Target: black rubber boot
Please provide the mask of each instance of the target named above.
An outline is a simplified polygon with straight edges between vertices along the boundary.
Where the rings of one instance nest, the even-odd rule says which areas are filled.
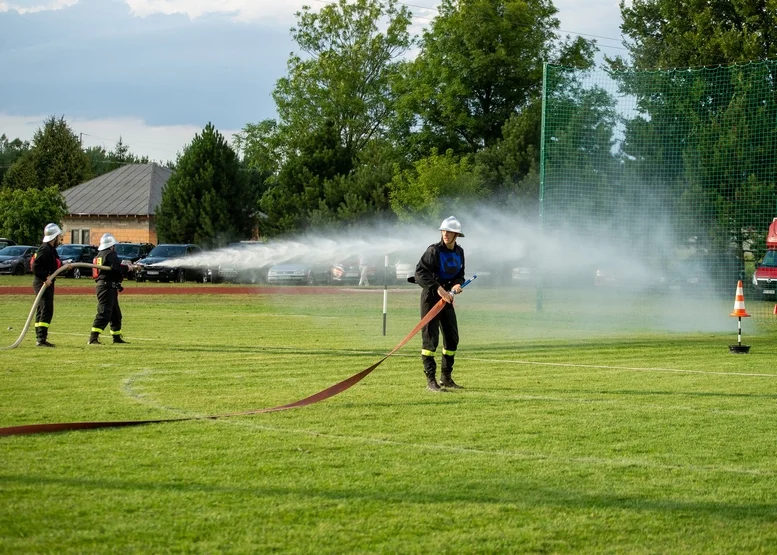
[[[122,338],[122,335],[119,334],[117,335],[113,335],[113,343],[116,344],[130,344]]]
[[[434,375],[427,375],[427,389],[434,392],[444,392],[445,390],[438,384]]]
[[[443,353],[442,358],[441,381],[441,385],[446,388],[455,389],[463,389],[463,387],[455,383],[452,378],[452,370],[454,362],[454,356]]]
[[[90,336],[88,343],[90,345],[98,345],[103,344],[99,341],[99,337],[100,333],[98,332],[92,332],[91,331]]]
[[[440,382],[443,387],[451,389],[463,389],[463,387],[455,383],[452,378],[450,371],[443,370],[441,374],[441,380]]]
[[[427,389],[434,392],[441,392],[446,391],[436,382],[436,364],[434,357],[422,355],[422,359],[424,367],[424,371],[427,381]]]
[[[39,347],[47,347],[51,348],[55,347],[55,345],[47,341],[48,328],[41,326],[36,328],[36,337],[37,335],[36,346]]]

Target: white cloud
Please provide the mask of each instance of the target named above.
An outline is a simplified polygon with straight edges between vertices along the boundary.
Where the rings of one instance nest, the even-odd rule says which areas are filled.
[[[283,75],[287,53],[295,48],[287,34],[296,13],[306,3],[318,10],[331,0],[80,0],[0,0],[0,12],[12,10],[31,13],[43,10],[60,10],[53,17],[42,14],[25,17],[21,27],[17,17],[0,17],[0,34],[15,48],[0,49],[0,63],[6,70],[6,87],[0,87],[0,133],[29,140],[48,114],[64,114],[74,131],[83,134],[85,146],[99,145],[111,150],[120,135],[134,153],[159,161],[171,160],[211,120],[229,141],[235,129],[248,122],[276,116],[270,94],[275,80]],[[620,14],[616,0],[555,0],[562,30],[574,34],[619,38]],[[437,15],[438,0],[406,0],[415,16],[412,32],[417,33]],[[617,41],[596,39],[608,55],[623,54]],[[202,17],[225,12],[252,23],[236,25],[226,19]],[[146,18],[152,14],[185,13],[196,22],[182,18]],[[126,31],[105,33],[95,37],[92,30],[105,28]],[[228,102],[211,101],[227,94]]]
[[[64,117],[75,134],[81,135],[84,147],[100,146],[109,151],[113,149],[120,136],[132,153],[141,156],[147,156],[153,161],[164,163],[170,160],[175,160],[177,153],[182,152],[186,145],[190,143],[196,134],[201,132],[204,126],[182,125],[152,126],[137,118],[76,119]],[[44,115],[22,116],[10,115],[0,112],[0,133],[4,133],[9,139],[31,140],[35,132],[49,116]],[[217,129],[230,144],[233,134],[239,130]]]
[[[239,20],[268,20],[291,21],[295,12],[301,9],[304,4],[315,4],[316,0],[312,2],[304,0],[155,0],[126,0],[134,15],[143,17],[157,13],[169,14],[184,13],[193,19],[207,14],[228,13],[236,13]]]
[[[282,22],[286,24],[294,22],[296,12],[300,11],[304,5],[309,5],[315,11],[328,4],[334,3],[334,0],[178,0],[126,0],[134,15],[144,17],[157,13],[169,14],[183,13],[194,19],[209,14],[225,13],[230,14],[237,14],[236,19],[241,20],[260,20]],[[439,5],[439,0],[430,1],[424,0],[425,8],[417,3],[409,7],[414,15],[414,31],[418,31],[422,28],[427,26],[437,14],[436,6]]]
[[[23,5],[16,2],[0,2],[0,12],[15,11],[21,14],[63,9],[74,5],[80,0],[52,0],[46,3],[33,3],[30,5]]]
[[[273,20],[281,22],[293,21],[294,14],[306,4],[315,6],[318,2],[322,5],[329,2],[320,0],[175,0],[123,0],[130,8],[133,14],[139,17],[144,17],[155,14],[186,14],[192,19],[211,14],[236,14],[237,20]],[[15,11],[21,14],[63,9],[77,4],[80,0],[12,0],[8,1],[0,0],[0,12]]]

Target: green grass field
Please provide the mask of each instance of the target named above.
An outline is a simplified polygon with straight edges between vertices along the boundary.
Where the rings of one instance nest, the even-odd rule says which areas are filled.
[[[710,329],[690,333],[691,318],[680,301],[631,302],[606,294],[587,299],[579,293],[546,298],[546,312],[536,314],[534,294],[520,289],[500,291],[474,285],[457,301],[461,338],[454,377],[466,390],[436,395],[425,390],[417,337],[354,388],[318,405],[263,415],[0,439],[0,553],[215,553],[375,553],[509,553],[524,552],[733,553],[777,551],[777,323],[770,304],[748,300],[748,309],[758,316],[743,323],[751,354],[731,355],[727,346],[736,342],[736,319],[727,318],[734,301],[693,305]],[[283,404],[308,396],[369,366],[400,341],[418,320],[418,290],[390,291],[387,336],[382,335],[382,291],[309,295],[208,295],[204,285],[198,295],[122,296],[126,345],[86,346],[96,303],[92,296],[58,296],[50,337],[57,349],[36,349],[32,332],[17,350],[0,351],[0,426],[53,422],[170,418],[228,413]],[[18,337],[34,296],[0,296],[0,346],[10,345]],[[722,317],[722,330],[702,310]]]

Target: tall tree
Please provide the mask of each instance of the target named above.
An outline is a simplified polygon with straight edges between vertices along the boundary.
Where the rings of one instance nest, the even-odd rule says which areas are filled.
[[[39,178],[36,169],[33,155],[30,151],[26,151],[19,156],[7,169],[3,177],[2,185],[0,189],[18,190],[35,189],[39,189]]]
[[[247,190],[244,173],[237,155],[210,122],[201,133],[197,134],[178,159],[177,166],[164,189],[161,203],[157,210],[157,232],[160,240],[167,242],[194,242],[207,246],[221,246],[233,240],[250,237],[253,225],[253,210]]]
[[[761,0],[722,1],[694,0],[679,3],[668,0],[634,0],[620,4],[624,22],[622,26],[630,59],[614,58],[609,61],[622,85],[622,90],[636,97],[639,113],[625,124],[624,158],[626,170],[632,176],[649,176],[645,180],[668,191],[678,212],[686,211],[692,216],[681,218],[675,226],[682,237],[696,237],[699,244],[714,250],[728,250],[732,244],[741,245],[754,238],[748,230],[766,230],[777,204],[777,168],[774,159],[777,143],[777,65],[772,60],[777,54],[777,13],[772,2]],[[633,72],[658,68],[684,68],[701,66],[719,66],[695,71]],[[769,60],[758,64],[749,62],[759,59]]]
[[[4,175],[13,163],[30,149],[30,145],[28,141],[23,141],[18,138],[9,141],[8,137],[4,133],[0,137],[0,185],[2,185]]]
[[[436,219],[468,204],[473,204],[484,197],[486,192],[482,181],[473,169],[468,157],[458,160],[450,150],[441,156],[433,151],[431,155],[415,163],[412,169],[402,171],[396,174],[391,184],[390,200],[392,209],[402,221],[415,221],[419,219]]]
[[[433,147],[441,151],[452,149],[456,152],[475,152],[498,141],[502,135],[502,127],[511,116],[527,108],[533,99],[538,98],[542,84],[543,61],[554,61],[588,67],[593,63],[594,43],[582,39],[560,42],[556,39],[559,22],[554,16],[557,11],[549,0],[443,0],[438,9],[439,14],[423,34],[420,52],[416,59],[406,67],[405,78],[397,82],[397,91],[401,96],[399,122],[413,138],[417,153],[424,155]]]
[[[19,244],[35,245],[40,243],[44,227],[50,222],[61,222],[66,213],[66,204],[59,190],[55,187],[49,187],[42,190],[34,188],[24,189],[6,189],[0,190],[0,235],[13,238]]]
[[[340,200],[337,190],[331,188],[331,181],[338,177],[347,176],[353,168],[353,159],[342,143],[334,122],[328,120],[320,129],[303,137],[296,152],[291,152],[276,176],[269,179],[269,187],[261,198],[260,209],[268,215],[268,220],[263,223],[263,231],[267,236],[306,230],[312,225],[311,217],[316,213],[314,220],[319,225],[324,222],[331,224],[335,218],[331,211],[336,211]]]
[[[539,184],[539,148],[541,129],[541,103],[535,102],[521,112],[513,115],[502,127],[502,138],[474,155],[475,171],[482,177],[484,186],[489,190],[490,200],[518,214],[526,221],[530,221],[538,216]]]
[[[128,164],[148,164],[150,159],[146,156],[139,156],[132,153],[128,144],[124,142],[121,135],[112,151],[106,152],[105,147],[89,147],[84,151],[89,161],[91,174],[95,177],[109,172]]]
[[[53,186],[63,191],[87,181],[91,176],[89,162],[82,149],[80,141],[63,116],[58,118],[52,116],[44,121],[43,127],[37,129],[33,137],[31,153],[33,158],[33,162],[38,179],[37,187],[42,189]]]
[[[248,182],[253,204],[257,204],[269,186],[269,181],[272,176],[276,175],[282,163],[283,155],[282,151],[283,145],[277,122],[272,119],[267,119],[255,124],[249,123],[239,132],[233,136],[233,144],[236,151],[241,158],[244,170],[248,173]]]
[[[23,152],[10,167],[3,178],[3,188],[26,189],[32,188],[43,189],[54,186],[62,192],[87,180],[92,176],[88,157],[81,148],[80,141],[63,117],[50,116],[36,131],[30,149]]]
[[[687,0],[680,2],[672,0],[621,0],[620,7],[623,20],[622,33],[628,38],[624,43],[631,58],[631,65],[619,57],[612,60],[617,65],[643,69],[707,66],[773,58],[777,55],[777,6],[770,0]]]
[[[390,83],[398,68],[399,60],[411,44],[409,32],[410,14],[406,6],[398,7],[398,0],[339,0],[324,6],[317,14],[307,5],[297,15],[297,26],[291,29],[293,38],[304,55],[292,54],[288,61],[288,75],[278,80],[273,94],[279,115],[279,123],[288,143],[318,131],[327,120],[333,124],[347,152],[353,157],[372,139],[383,132],[394,107]]]
[[[266,119],[256,124],[246,124],[242,130],[234,135],[233,144],[236,151],[242,158],[246,166],[263,174],[267,177],[276,173],[282,162],[283,155],[282,148],[282,139],[277,122],[272,119]]]

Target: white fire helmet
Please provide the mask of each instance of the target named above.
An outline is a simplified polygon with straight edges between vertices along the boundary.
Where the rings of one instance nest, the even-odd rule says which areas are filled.
[[[53,240],[62,233],[61,228],[55,223],[49,223],[44,230],[44,236],[42,242],[47,243]]]
[[[453,232],[457,233],[460,237],[465,237],[461,230],[461,225],[455,216],[450,216],[442,221],[440,228],[439,227],[440,231],[446,231]]]
[[[109,233],[105,233],[101,238],[99,246],[100,251],[107,249],[116,244],[116,240],[113,235]]]

